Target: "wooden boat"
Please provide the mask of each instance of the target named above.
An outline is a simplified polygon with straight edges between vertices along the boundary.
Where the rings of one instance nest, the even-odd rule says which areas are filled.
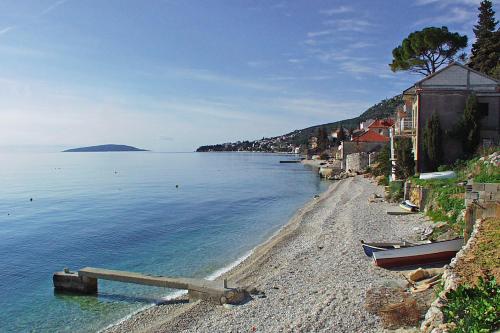
[[[279,163],[299,163],[302,161],[298,160],[280,160]]]
[[[401,242],[379,242],[381,243],[373,242],[364,242],[363,240],[361,241],[364,252],[368,257],[372,257],[373,253],[375,252],[388,250],[400,248],[412,246],[416,245],[405,241]]]
[[[443,241],[425,244],[421,244],[403,248],[381,251],[373,253],[374,262],[377,266],[386,268],[391,267],[426,264],[441,262],[446,262],[453,258],[458,251],[463,247],[463,237],[451,240]]]

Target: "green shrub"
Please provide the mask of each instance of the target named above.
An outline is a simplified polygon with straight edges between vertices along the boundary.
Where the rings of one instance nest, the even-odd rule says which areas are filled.
[[[409,138],[398,138],[395,142],[395,151],[396,159],[395,168],[395,172],[397,179],[406,179],[415,174],[415,163],[413,151],[412,140]]]
[[[390,148],[389,144],[386,144],[381,150],[377,156],[375,161],[377,165],[373,168],[372,173],[375,176],[389,176],[391,172],[390,150]]]
[[[449,292],[446,296],[447,300],[443,310],[445,322],[453,322],[457,326],[451,331],[458,333],[473,333],[492,332],[500,327],[500,288],[495,279],[485,280],[481,278],[477,286],[473,287],[466,285],[459,286],[456,290]]]
[[[480,165],[478,172],[478,174],[474,177],[474,181],[476,182],[483,183],[500,183],[500,167],[497,167],[492,164],[489,164],[479,163]]]
[[[393,181],[388,184],[389,188],[389,192],[387,196],[387,199],[394,202],[400,201],[403,197],[404,193],[403,187],[404,183],[403,181]]]

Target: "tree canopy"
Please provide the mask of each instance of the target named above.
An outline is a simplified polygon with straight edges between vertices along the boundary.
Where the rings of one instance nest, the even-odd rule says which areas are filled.
[[[327,149],[328,147],[329,142],[328,138],[328,134],[327,130],[323,127],[319,127],[321,128],[318,128],[317,141],[318,150],[321,152]]]
[[[424,28],[423,30],[414,32],[410,34],[403,40],[401,44],[392,51],[393,57],[393,62],[389,65],[392,71],[396,71],[407,70],[421,74],[426,75],[432,74],[442,66],[456,60],[456,58],[465,59],[465,54],[457,55],[459,51],[467,46],[467,36],[450,32],[446,26],[441,28],[433,27]]]
[[[470,67],[486,74],[498,77],[500,76],[499,68],[500,68],[499,60],[500,56],[500,30],[495,30],[498,23],[495,19],[495,13],[492,8],[492,2],[488,0],[483,0],[480,5],[479,10],[478,21],[473,30],[476,37],[476,41],[472,46],[471,53],[472,53],[469,64]]]

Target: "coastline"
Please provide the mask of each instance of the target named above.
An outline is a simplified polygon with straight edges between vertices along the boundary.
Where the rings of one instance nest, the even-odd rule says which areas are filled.
[[[245,304],[236,306],[215,306],[201,301],[188,303],[185,295],[147,308],[103,329],[102,332],[121,332],[238,331],[256,329],[266,331],[302,329],[320,331],[334,327],[340,331],[362,330],[368,332],[382,330],[377,318],[363,310],[362,302],[366,288],[377,278],[384,280],[401,280],[397,273],[374,268],[368,258],[364,258],[359,248],[359,239],[382,240],[384,236],[396,240],[401,237],[409,239],[414,233],[413,228],[422,224],[422,218],[417,216],[406,218],[404,224],[396,218],[385,214],[386,203],[368,204],[367,197],[374,192],[381,193],[383,189],[360,177],[356,177],[333,183],[317,198],[311,200],[298,210],[292,218],[268,239],[253,250],[240,262],[228,265],[229,269],[215,279],[227,278],[230,284],[257,290],[261,293]],[[371,210],[367,216],[371,223],[359,232],[354,232],[356,220],[348,217],[358,208]],[[334,290],[344,283],[353,294],[348,293],[338,298]],[[385,221],[384,231],[371,229],[376,225],[377,217]],[[348,272],[341,266],[344,262],[356,267]],[[344,238],[339,230],[349,231],[351,240]],[[338,316],[340,306],[345,306],[346,313]],[[360,280],[359,274],[364,270],[370,273]],[[347,223],[340,223],[342,217],[347,217]],[[401,224],[394,228],[390,225],[395,222]],[[358,284],[348,285],[353,279]],[[333,306],[334,312],[325,311]],[[350,316],[360,317],[351,321]],[[348,240],[349,248],[343,241]],[[303,270],[306,265],[311,270]],[[312,313],[317,319],[311,319]]]
[[[330,191],[335,184],[333,182],[326,190],[321,193],[319,198],[315,198],[311,199],[298,209],[290,219],[282,226],[275,231],[265,240],[229,264],[218,269],[204,278],[208,280],[221,280],[225,278],[229,280],[235,274],[234,270],[242,266],[240,269],[249,265],[248,260],[258,252],[262,252],[261,248],[271,245],[277,241],[276,238],[281,237],[285,229],[293,224],[298,224],[298,218],[305,209],[311,209],[313,205]],[[102,333],[120,331],[123,325],[125,330],[128,325],[128,321],[134,321],[134,316],[139,316],[155,306],[164,306],[170,303],[184,303],[187,299],[187,291],[183,290],[179,290],[160,298],[159,302],[147,305],[138,310],[135,311],[113,323],[97,331]],[[255,153],[245,151],[241,153]],[[282,154],[280,153],[271,153],[274,154]],[[230,280],[230,286],[232,281]]]

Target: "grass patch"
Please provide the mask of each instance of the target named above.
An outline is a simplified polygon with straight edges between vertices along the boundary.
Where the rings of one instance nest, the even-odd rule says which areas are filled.
[[[488,164],[482,163],[478,171],[476,176],[474,177],[474,181],[480,183],[500,183],[500,167],[497,167],[492,164]]]

